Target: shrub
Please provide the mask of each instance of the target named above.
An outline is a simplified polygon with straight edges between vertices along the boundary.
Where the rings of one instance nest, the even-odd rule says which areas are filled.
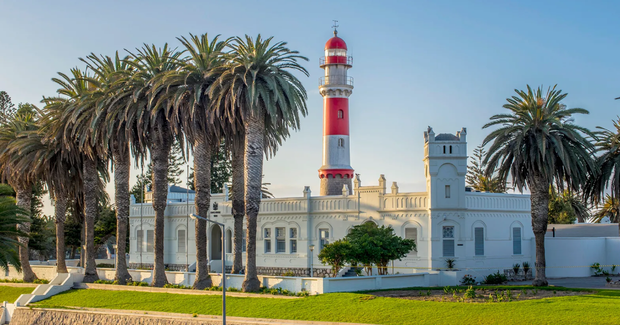
[[[127,282],[126,286],[148,286],[150,285],[146,282],[140,281],[134,281],[132,282]]]
[[[164,285],[164,288],[184,289],[192,289],[192,287],[191,286],[177,285],[168,283]]]
[[[601,268],[600,263],[593,263],[590,268],[593,270],[595,276],[596,275],[601,275],[603,273],[603,269]]]
[[[526,277],[528,273],[530,269],[530,267],[529,262],[525,261],[522,264],[523,272],[524,270],[524,274]]]
[[[608,276],[606,278],[606,282],[609,283],[613,280]]]
[[[97,264],[96,267],[101,268],[113,268],[115,267],[114,264],[100,263],[101,264]]]
[[[114,281],[102,280],[95,280],[94,283],[97,284],[113,284]]]
[[[489,274],[488,276],[484,277],[483,283],[486,284],[502,284],[506,282],[507,282],[507,278],[504,274],[500,274],[499,270],[495,273]]]
[[[445,260],[446,264],[448,270],[453,270],[455,267],[456,262],[455,259],[447,259]]]
[[[0,279],[0,282],[3,283],[23,283],[25,282],[21,279]]]
[[[43,279],[36,279],[32,282],[35,284],[49,284],[49,280]]]
[[[229,292],[240,292],[241,290],[234,287],[228,287],[227,290]]]
[[[474,290],[472,286],[468,286],[470,287],[465,291],[464,298],[469,299],[475,299],[476,297],[475,288]]]
[[[513,265],[513,269],[515,276],[517,276],[520,270],[521,266],[519,263],[517,263]]]
[[[617,265],[615,265],[615,264],[611,266],[611,273],[613,274],[615,272]]]
[[[475,285],[476,281],[475,280],[472,276],[467,274],[468,275],[464,275],[461,281],[461,284],[466,286],[469,285]]]

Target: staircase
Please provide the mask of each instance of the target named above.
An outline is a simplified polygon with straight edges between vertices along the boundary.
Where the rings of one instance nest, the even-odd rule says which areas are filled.
[[[62,292],[69,290],[73,287],[75,282],[81,282],[83,278],[83,275],[78,273],[60,273],[48,284],[44,284],[37,286],[31,294],[22,294],[13,304],[5,302],[3,307],[4,307],[0,314],[4,314],[4,316],[0,318],[0,324],[4,324],[4,322],[9,322],[16,307],[23,307],[30,303],[40,301]]]
[[[356,277],[358,276],[356,272],[354,271],[358,268],[352,267],[351,267],[341,276],[344,277]]]

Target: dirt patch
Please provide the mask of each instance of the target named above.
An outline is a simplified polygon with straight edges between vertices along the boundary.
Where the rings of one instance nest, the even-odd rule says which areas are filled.
[[[453,302],[471,302],[476,303],[499,302],[508,302],[547,298],[593,294],[593,291],[569,291],[549,290],[527,289],[506,289],[502,290],[490,289],[475,289],[477,288],[467,289],[447,288],[443,290],[401,290],[374,292],[372,295],[380,297],[386,297],[424,301]]]

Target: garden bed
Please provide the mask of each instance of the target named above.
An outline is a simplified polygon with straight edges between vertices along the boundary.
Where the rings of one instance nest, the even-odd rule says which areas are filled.
[[[586,295],[596,293],[592,291],[554,290],[555,289],[544,290],[531,288],[525,289],[520,289],[516,288],[512,289],[500,288],[467,288],[447,287],[441,290],[434,289],[420,290],[397,290],[374,292],[371,294],[378,297],[384,297],[423,301],[450,302],[467,302],[474,303],[509,302],[559,297]]]

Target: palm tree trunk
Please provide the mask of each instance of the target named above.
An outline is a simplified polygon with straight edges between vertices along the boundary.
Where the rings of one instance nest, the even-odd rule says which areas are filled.
[[[65,257],[65,238],[64,231],[66,218],[67,198],[66,194],[57,191],[55,194],[55,215],[56,237],[56,244],[57,266],[57,273],[68,273],[66,266]]]
[[[168,184],[168,158],[171,147],[170,131],[167,126],[161,126],[154,129],[153,136],[151,140],[151,158],[153,169],[152,181],[153,195],[153,206],[155,213],[154,247],[155,255],[154,260],[153,279],[151,285],[155,287],[162,287],[168,283],[165,272],[164,253],[164,229],[165,219],[164,215],[167,204]]]
[[[532,228],[535,236],[536,250],[536,261],[535,263],[536,275],[532,285],[536,286],[547,286],[548,284],[545,273],[546,269],[545,246],[545,236],[547,229],[548,220],[549,190],[549,183],[542,177],[538,177],[534,176],[532,181],[529,182],[531,193],[531,200]]]
[[[211,192],[211,169],[212,145],[207,139],[206,135],[202,132],[196,132],[197,134],[194,144],[194,171],[195,175],[194,180],[195,192],[195,206],[196,212],[200,217],[207,218],[210,204]],[[196,218],[195,223],[196,251],[196,277],[192,288],[200,290],[212,286],[212,281],[209,275],[209,270],[207,258],[207,221]]]
[[[83,282],[87,283],[91,283],[99,279],[96,268],[94,237],[94,225],[98,206],[97,202],[98,186],[96,161],[88,158],[84,160],[83,168],[84,208],[85,240],[85,256],[84,260],[85,266],[85,274]]]
[[[29,251],[28,247],[29,239],[28,237],[19,237],[18,240],[20,244],[19,249],[19,255],[23,278],[23,282],[33,282],[37,277],[35,273],[33,272],[29,262]],[[28,212],[30,217],[32,192],[32,186],[13,186],[16,191],[16,200],[18,206]],[[18,229],[25,233],[30,234],[30,223],[26,223],[18,225]]]
[[[254,292],[260,290],[260,282],[257,276],[256,259],[256,243],[257,221],[262,195],[261,189],[262,185],[264,138],[265,131],[264,118],[264,113],[260,113],[253,111],[245,122],[246,137],[245,142],[245,175],[245,211],[247,218],[246,268],[245,277],[242,287],[244,292]]]
[[[232,212],[234,219],[234,255],[232,273],[235,274],[239,274],[243,269],[242,253],[243,237],[243,221],[245,213],[244,198],[244,147],[240,144],[233,144],[232,161],[232,180],[233,184],[232,191]]]
[[[128,282],[132,282],[132,278],[127,269],[127,263],[125,254],[126,250],[126,246],[128,222],[130,203],[129,188],[130,166],[129,148],[127,143],[122,144],[116,143],[113,151],[115,187],[115,200],[117,221],[116,242],[116,270],[115,279],[118,283],[123,285]]]

